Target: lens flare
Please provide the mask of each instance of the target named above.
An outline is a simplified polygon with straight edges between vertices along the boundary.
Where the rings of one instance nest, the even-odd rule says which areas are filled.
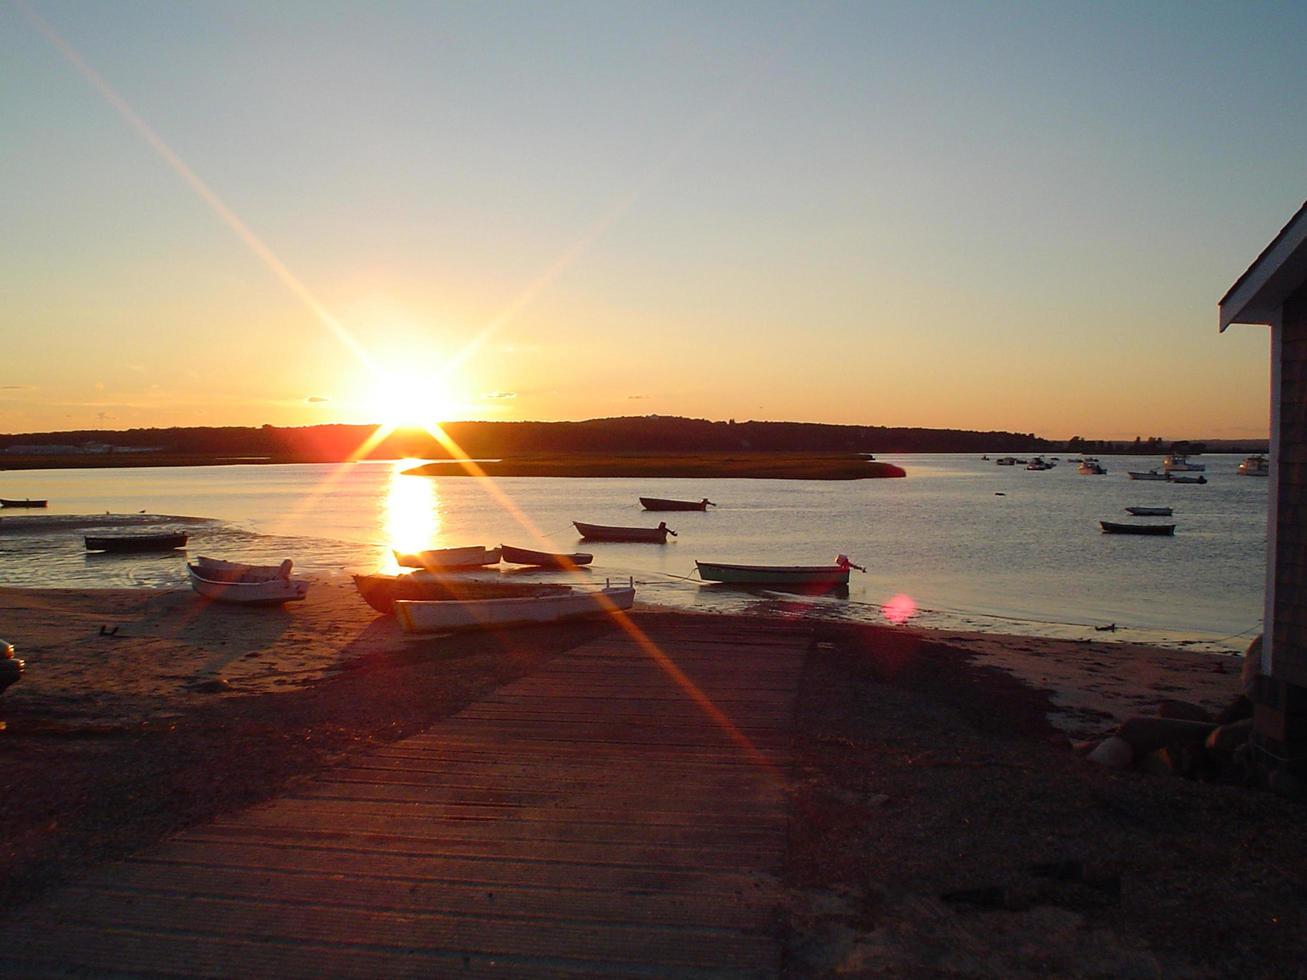
[[[900,593],[891,598],[882,608],[883,615],[889,622],[895,625],[901,625],[906,622],[917,613],[917,606],[914,600],[906,594]]]

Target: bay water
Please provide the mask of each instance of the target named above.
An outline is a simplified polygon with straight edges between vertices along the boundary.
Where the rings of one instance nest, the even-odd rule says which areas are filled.
[[[1107,476],[1082,476],[1066,461],[1044,473],[997,465],[973,455],[917,454],[878,457],[906,468],[906,479],[835,481],[413,477],[401,473],[419,461],[0,472],[0,497],[49,498],[49,510],[0,515],[0,585],[35,587],[185,587],[187,554],[265,563],[291,557],[305,573],[333,576],[395,568],[391,550],[506,543],[540,550],[594,553],[587,581],[636,579],[638,600],[707,612],[760,612],[884,622],[886,604],[915,624],[929,627],[1136,640],[1236,652],[1260,630],[1265,568],[1267,480],[1237,476],[1237,456],[1206,455],[1206,485],[1131,481],[1126,472],[1160,467],[1157,457],[1106,457]],[[854,574],[847,597],[806,598],[696,584],[695,559],[760,564],[827,564],[839,553],[868,568]],[[188,551],[167,555],[110,556],[85,553],[82,534],[120,530],[123,521],[190,531]],[[573,522],[653,527],[662,519],[679,534],[665,546],[580,542]],[[714,500],[719,506],[706,512],[651,514],[640,509],[639,496]],[[1099,520],[1176,523],[1175,537],[1102,535]],[[1130,505],[1173,506],[1174,517],[1133,519],[1123,512]],[[559,579],[560,573],[486,570],[477,575],[513,574],[518,581]]]

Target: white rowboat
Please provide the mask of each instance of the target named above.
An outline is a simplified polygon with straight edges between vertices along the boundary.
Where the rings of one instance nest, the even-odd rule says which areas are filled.
[[[258,566],[208,559],[187,564],[191,585],[195,592],[214,601],[236,604],[255,605],[280,605],[288,602],[305,600],[309,582],[289,578],[291,563],[288,559],[278,566]]]
[[[576,592],[560,595],[456,601],[422,601],[396,600],[394,604],[395,615],[403,630],[410,633],[428,633],[552,622],[587,616],[608,614],[614,611],[630,609],[634,601],[634,586],[605,588],[596,592]]]

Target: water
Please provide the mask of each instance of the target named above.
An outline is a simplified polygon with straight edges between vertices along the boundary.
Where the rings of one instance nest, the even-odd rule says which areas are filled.
[[[1240,650],[1261,623],[1267,480],[1236,476],[1239,456],[1206,455],[1206,486],[1130,481],[1125,472],[1159,466],[1155,457],[1108,457],[1106,476],[1081,476],[1066,462],[1046,473],[998,466],[969,455],[881,456],[906,468],[908,479],[847,482],[740,480],[504,478],[485,483],[461,477],[404,478],[401,463],[17,471],[0,474],[0,497],[49,497],[48,515],[169,514],[215,519],[190,525],[190,553],[271,562],[290,555],[305,572],[333,575],[394,567],[389,550],[504,543],[555,551],[586,550],[596,555],[589,579],[636,577],[641,600],[706,611],[785,611],[882,622],[880,605],[899,595],[911,598],[919,625],[1098,637],[1093,626],[1117,623],[1115,638]],[[0,583],[44,587],[182,586],[186,582],[183,554],[133,557],[87,556],[82,546],[83,525],[28,533],[6,511],[0,526]],[[848,598],[798,599],[699,586],[689,580],[696,559],[769,564],[825,564],[842,552],[869,569],[853,575]],[[662,518],[680,534],[666,545],[578,543],[573,521],[653,527]],[[1175,538],[1103,535],[1098,520],[1130,521],[1126,505],[1173,505],[1176,525]],[[638,495],[697,499],[705,495],[722,506],[706,513],[647,514],[638,505]],[[557,578],[557,573],[515,572],[522,577]]]

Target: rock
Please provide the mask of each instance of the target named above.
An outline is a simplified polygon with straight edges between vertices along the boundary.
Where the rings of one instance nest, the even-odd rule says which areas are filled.
[[[1202,745],[1216,726],[1212,723],[1174,719],[1156,718],[1132,718],[1123,723],[1116,734],[1129,743],[1136,757],[1141,757],[1159,748],[1186,745]]]
[[[1142,771],[1151,775],[1174,775],[1179,771],[1171,752],[1165,748],[1161,748],[1147,754],[1139,762],[1138,768]]]
[[[1253,703],[1247,695],[1241,694],[1226,707],[1215,716],[1214,721],[1219,725],[1224,725],[1247,718],[1253,718]]]
[[[1128,768],[1134,761],[1134,751],[1129,742],[1115,735],[1103,740],[1087,757],[1092,761],[1110,768],[1119,769]]]
[[[1208,735],[1205,744],[1206,749],[1213,752],[1232,753],[1240,746],[1247,742],[1252,732],[1253,726],[1253,718],[1246,718],[1238,721],[1219,726]]]
[[[1205,722],[1209,722],[1213,720],[1210,712],[1199,705],[1177,699],[1164,699],[1158,703],[1157,713],[1160,718]]]

